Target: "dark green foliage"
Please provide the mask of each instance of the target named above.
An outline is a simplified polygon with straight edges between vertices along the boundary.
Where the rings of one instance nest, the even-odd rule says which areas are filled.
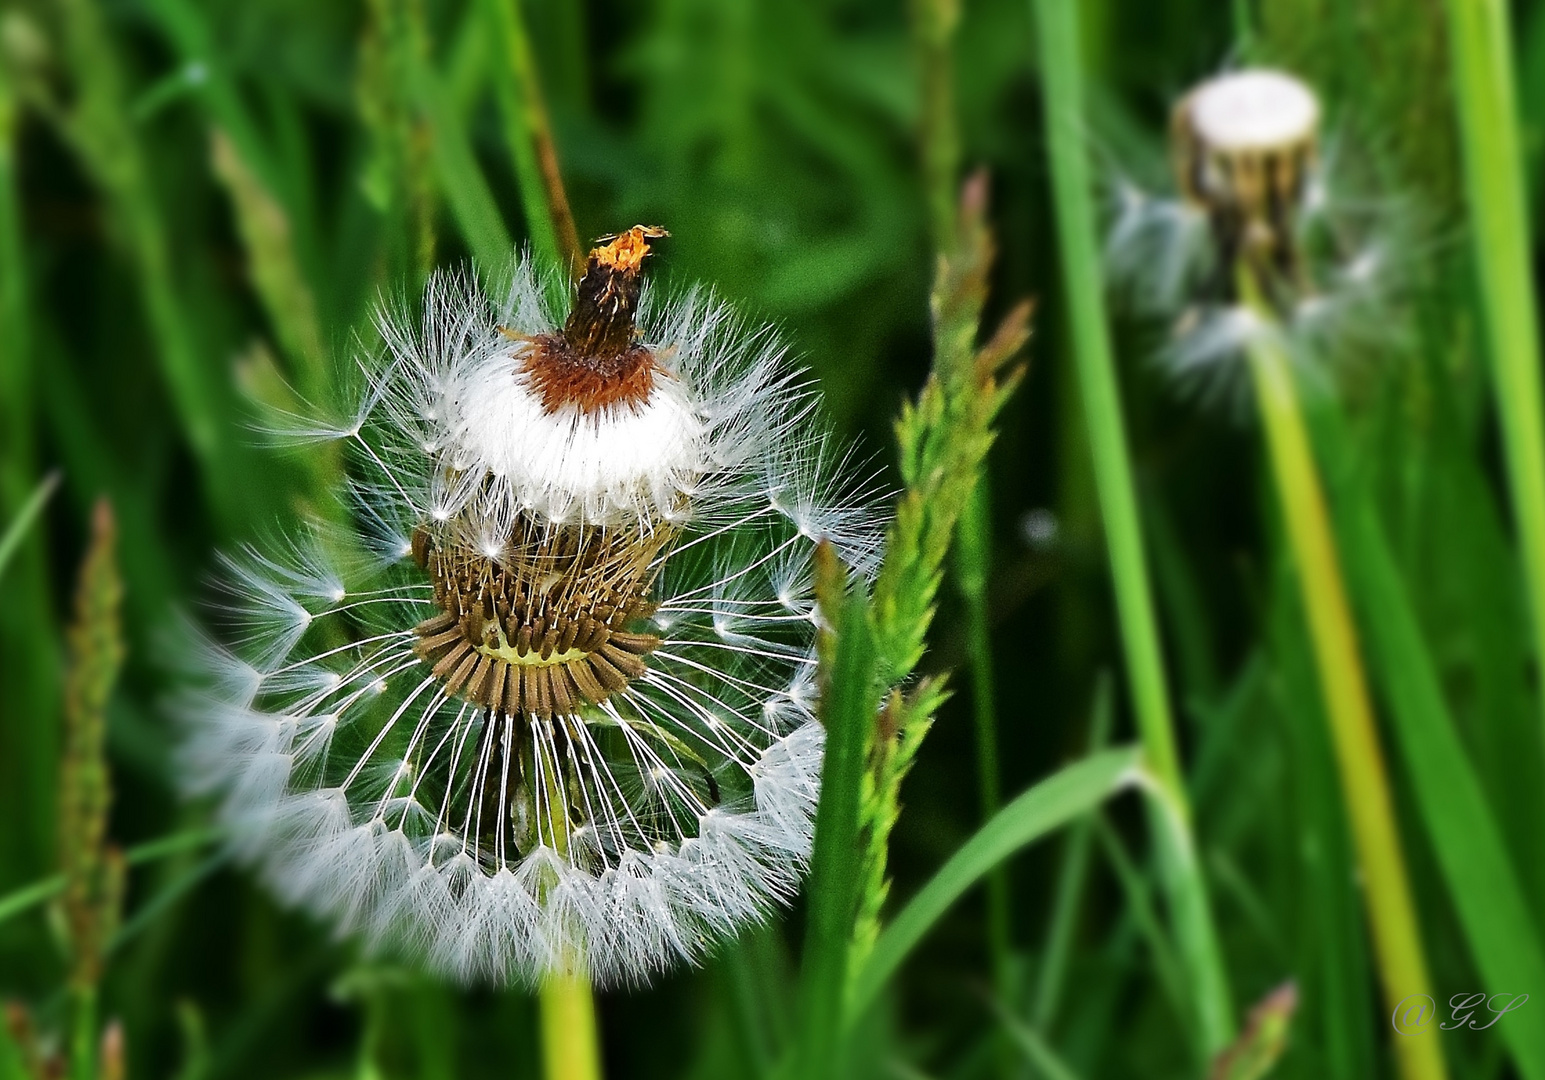
[[[853,1075],[1170,1077],[1199,1080],[1154,848],[1133,794],[1085,816],[1118,786],[1133,728],[1065,321],[1029,5],[1020,0],[925,5],[959,22],[912,24],[908,0],[528,3],[521,6],[581,241],[644,221],[671,229],[657,264],[666,283],[705,279],[757,317],[776,321],[819,379],[840,428],[860,437],[900,499],[887,563],[869,598],[832,601],[838,628],[861,610],[872,635],[871,725],[846,771],[839,851],[822,853],[811,899],[695,971],[599,1001],[613,1077],[764,1076],[815,1055]],[[271,449],[252,428],[258,406],[336,405],[378,297],[414,297],[430,268],[473,260],[493,275],[518,243],[549,250],[531,215],[532,167],[509,142],[519,74],[494,0],[250,0],[19,0],[0,11],[0,531],[57,468],[64,480],[0,574],[0,995],[0,1079],[37,1071],[49,1048],[102,1050],[134,1077],[514,1077],[538,1070],[534,1002],[520,994],[454,990],[361,962],[212,851],[204,808],[179,805],[161,640],[178,610],[203,604],[212,550],[270,535],[338,474],[327,453]],[[1406,344],[1349,390],[1340,434],[1317,437],[1368,655],[1436,991],[1542,994],[1486,1031],[1437,1032],[1455,1078],[1526,1076],[1545,988],[1490,983],[1527,972],[1545,901],[1545,764],[1535,661],[1476,300],[1441,3],[1392,0],[1084,0],[1090,160],[1126,165],[1161,137],[1170,96],[1229,57],[1241,15],[1251,59],[1297,67],[1319,82],[1367,175],[1432,229],[1411,251]],[[1237,1000],[1258,1001],[1292,977],[1300,1000],[1276,1077],[1351,1080],[1387,1075],[1391,1029],[1374,990],[1359,899],[1303,625],[1252,432],[1178,402],[1146,363],[1153,335],[1118,316],[1114,341],[1198,847]],[[945,681],[986,638],[996,670],[1004,815],[982,832],[969,702]],[[941,576],[957,518],[985,461],[992,469],[984,634],[973,634]],[[1545,99],[1545,5],[1516,6],[1525,151],[1538,177]],[[976,882],[995,863],[1013,875],[1008,994],[994,981]],[[938,205],[959,161],[992,173],[992,214],[979,199],[951,242]],[[115,507],[123,600],[90,523],[101,495]],[[1034,365],[1005,372],[1023,334],[1019,297],[1038,298]],[[1102,708],[1114,731],[1091,733],[1090,696],[1116,672]],[[89,548],[89,608],[77,618],[74,569]],[[1274,1045],[1279,1028],[1261,1023],[1237,1060]],[[93,1020],[83,1025],[75,986],[101,986]],[[1007,855],[1075,818],[1053,842]],[[853,993],[874,1007],[843,1016]],[[856,690],[842,715],[866,715]]]

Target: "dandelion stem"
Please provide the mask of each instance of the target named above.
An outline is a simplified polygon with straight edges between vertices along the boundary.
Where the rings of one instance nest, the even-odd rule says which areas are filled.
[[[545,1080],[599,1080],[602,1075],[594,1000],[590,981],[584,973],[550,976],[543,981],[539,995],[543,1065]]]
[[[1447,0],[1449,38],[1453,54],[1475,258],[1494,369],[1494,389],[1535,634],[1537,663],[1545,668],[1545,420],[1542,416],[1541,352],[1523,164],[1517,124],[1508,12],[1501,0]]]
[[[1344,798],[1364,884],[1364,896],[1387,1008],[1412,995],[1430,995],[1431,991],[1393,809],[1386,766],[1378,737],[1355,629],[1327,513],[1326,504],[1296,392],[1289,359],[1274,336],[1258,335],[1249,346],[1249,360],[1285,525],[1297,570]],[[1437,1040],[1406,1038],[1394,1040],[1401,1073],[1408,1080],[1437,1080],[1447,1075]],[[1259,309],[1259,291],[1248,271],[1240,274],[1242,293]]]
[[[1179,765],[1169,701],[1101,290],[1088,166],[1081,128],[1083,114],[1077,6],[1070,0],[1035,0],[1048,142],[1064,282],[1068,295],[1076,358],[1113,578],[1122,638],[1139,730],[1151,770],[1184,840],[1173,844],[1170,830],[1159,829],[1158,843],[1166,856],[1165,878],[1173,920],[1192,985],[1202,1051],[1209,1056],[1228,1044],[1233,1034],[1232,1006],[1204,882],[1190,839],[1190,811]]]
[[[522,204],[533,245],[538,256],[549,265],[563,267],[569,274],[577,274],[585,262],[565,190],[548,113],[519,0],[484,0],[485,10],[501,44],[508,67],[507,76],[494,79],[506,127],[507,139],[514,159]]]
[[[550,974],[543,979],[539,995],[544,1073],[547,1080],[600,1080],[601,1060],[593,993],[584,956],[572,957],[568,972]],[[538,816],[546,821],[538,829],[543,843],[548,844],[564,859],[568,854],[573,825],[561,800],[547,799],[545,805],[536,807]],[[526,771],[531,775],[562,776],[562,765],[540,739],[531,739]]]

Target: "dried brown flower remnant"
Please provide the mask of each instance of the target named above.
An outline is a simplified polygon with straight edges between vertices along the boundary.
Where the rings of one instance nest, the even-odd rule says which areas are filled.
[[[640,406],[649,399],[657,368],[652,350],[636,341],[635,316],[643,284],[642,263],[650,251],[649,241],[669,235],[662,227],[638,225],[591,250],[572,310],[561,332],[538,337],[527,354],[524,371],[548,413],[572,406],[587,414],[608,408]]]

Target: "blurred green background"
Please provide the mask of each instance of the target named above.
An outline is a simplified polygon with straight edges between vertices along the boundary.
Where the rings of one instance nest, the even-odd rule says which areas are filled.
[[[203,600],[215,550],[278,533],[337,467],[328,457],[273,449],[254,429],[257,406],[325,401],[379,297],[415,296],[429,268],[474,260],[497,268],[529,235],[500,101],[515,84],[492,1],[9,0],[0,15],[0,520],[10,522],[49,472],[62,484],[0,580],[0,898],[55,872],[64,626],[93,501],[108,496],[119,519],[127,663],[108,710],[113,840],[127,847],[199,826],[206,812],[176,800],[162,639],[176,612]],[[671,229],[654,270],[665,282],[709,281],[753,315],[777,322],[820,381],[834,419],[893,474],[890,421],[928,372],[931,251],[919,152],[920,78],[906,0],[527,0],[524,11],[566,185],[583,240],[648,221]],[[1158,171],[1169,100],[1234,57],[1293,67],[1319,86],[1348,151],[1427,224],[1413,267],[1409,342],[1345,392],[1349,452],[1376,499],[1458,725],[1532,909],[1545,912],[1545,759],[1522,580],[1510,529],[1470,264],[1442,6],[1437,0],[1085,0],[1082,11],[1090,114],[1086,137],[1097,167]],[[1384,1075],[1391,1031],[1376,985],[1305,632],[1255,430],[1180,400],[1150,363],[1154,328],[1117,317],[1118,361],[1198,836],[1237,1006],[1242,1010],[1291,977],[1302,999],[1281,1077]],[[1100,701],[1113,702],[1115,740],[1131,733],[1107,565],[1059,284],[1033,23],[1027,0],[965,0],[953,51],[963,161],[989,169],[998,250],[988,321],[1027,295],[1038,299],[1028,379],[1006,409],[993,455],[991,621],[1003,791],[1013,794],[1087,748]],[[208,844],[133,868],[103,990],[103,1016],[122,1020],[132,1077],[510,1077],[536,1074],[536,1009],[524,993],[458,992],[367,961],[305,917],[283,911]],[[1065,991],[1035,1022],[1079,1077],[1197,1077],[1148,921],[1157,899],[1142,816],[1130,800],[1011,863],[1013,963],[1026,992],[997,1006],[1026,1017],[1070,849],[1089,857]],[[747,1076],[787,1044],[799,908],[704,966],[600,999],[606,1062],[615,1077]],[[967,896],[910,960],[862,1037],[873,1076],[1029,1075],[993,1005],[982,895]],[[897,898],[909,896],[980,823],[970,693],[961,679],[906,786],[891,859]],[[1392,776],[1436,995],[1485,990],[1541,996],[1501,1024],[1545,1024],[1545,987],[1485,986],[1475,970],[1407,777]],[[43,1033],[62,1030],[64,972],[58,914],[36,905],[0,923],[0,997],[26,1003]],[[1545,3],[1514,4],[1524,143],[1537,176],[1545,111]],[[1439,1034],[1456,1077],[1514,1076],[1495,1029]],[[926,668],[955,668],[968,654],[957,593],[947,585]]]

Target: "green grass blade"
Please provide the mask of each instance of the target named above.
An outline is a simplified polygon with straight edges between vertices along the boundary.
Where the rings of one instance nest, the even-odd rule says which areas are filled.
[[[836,1075],[848,984],[850,945],[856,912],[860,868],[853,856],[858,847],[861,789],[866,763],[866,752],[877,709],[877,660],[865,597],[855,593],[842,606],[828,684],[823,691],[822,715],[827,734],[811,864],[801,1006],[800,1075],[817,1079]],[[830,611],[830,602],[823,596],[822,605]]]
[[[1343,490],[1345,546],[1381,684],[1393,712],[1393,727],[1421,812],[1477,969],[1486,987],[1545,986],[1545,953],[1498,827],[1447,706],[1434,663],[1419,629],[1409,596],[1372,503],[1365,493],[1349,487]],[[1526,1080],[1545,1080],[1545,1025],[1498,1025],[1500,1035]]]
[[[206,828],[199,828],[156,839],[129,849],[125,854],[125,864],[132,867],[205,846],[220,835],[218,831]],[[63,890],[65,883],[64,875],[55,875],[14,891],[0,898],[0,924],[51,899]]]
[[[227,523],[239,521],[250,508],[239,496],[243,479],[221,421],[231,413],[232,395],[221,368],[208,362],[196,327],[202,324],[190,316],[176,272],[177,245],[160,202],[149,155],[128,112],[119,43],[114,37],[99,6],[86,0],[69,0],[61,6],[68,66],[77,80],[78,98],[64,130],[90,175],[106,195],[130,256],[148,327],[154,341],[162,379],[190,448],[200,463],[206,497]]]
[[[964,602],[976,743],[979,802],[982,822],[989,821],[1001,806],[998,726],[991,635],[988,616],[987,590],[991,567],[992,524],[988,475],[984,471],[966,504],[957,526],[956,573]],[[992,960],[995,989],[1000,996],[1008,996],[1011,980],[1011,900],[1008,876],[1001,867],[990,874],[987,883],[988,904],[987,941]]]
[[[3,574],[33,524],[39,516],[59,484],[60,475],[56,471],[44,478],[15,516],[0,539],[0,578]]]
[[[1150,764],[1179,821],[1189,831],[1190,813],[1176,746],[1167,680],[1165,675],[1103,299],[1093,198],[1082,124],[1084,116],[1078,5],[1071,0],[1035,0],[1048,146],[1064,284],[1068,293],[1077,372],[1082,392],[1125,655],[1139,729]],[[1199,865],[1193,857],[1168,864],[1165,875],[1178,940],[1188,966],[1205,1056],[1217,1052],[1233,1038],[1234,1024],[1226,974]]]
[[[437,180],[459,230],[475,260],[484,271],[498,271],[508,263],[516,248],[467,134],[467,126],[456,112],[451,98],[437,73],[425,64],[420,66],[416,79],[422,104],[429,116],[433,135],[432,158]]]
[[[1175,948],[1168,935],[1150,895],[1147,881],[1113,827],[1099,814],[1094,816],[1094,831],[1125,899],[1125,905],[1139,936],[1149,950],[1156,982],[1182,1022],[1187,1021],[1187,997],[1182,970]],[[1155,808],[1153,814],[1164,814],[1163,808]]]
[[[1135,781],[1140,756],[1136,748],[1120,748],[1099,753],[1067,766],[1014,799],[960,847],[882,933],[856,981],[851,1006],[854,1016],[867,1007],[916,945],[957,899],[1006,858],[1097,806]]]
[[[1062,998],[1067,970],[1086,890],[1094,819],[1091,815],[1073,825],[1066,840],[1057,876],[1052,909],[1035,984],[1030,1016],[1033,1027],[1039,1030],[1049,1030],[1055,1021]],[[1105,750],[1113,720],[1113,699],[1110,675],[1103,671],[1096,682],[1090,728],[1090,753]]]
[[[1540,339],[1522,155],[1516,114],[1508,9],[1503,0],[1446,0],[1475,258],[1493,362],[1495,395],[1510,488],[1533,618],[1537,658],[1545,663],[1545,419],[1541,404]]]
[[[513,161],[528,232],[535,256],[546,266],[561,268],[565,273],[577,273],[583,266],[583,254],[557,167],[551,129],[519,0],[481,0],[481,10],[490,34],[500,46],[502,64],[495,61],[492,80],[505,125],[506,138]]]
[[[1048,1080],[1079,1080],[1078,1074],[1058,1055],[1039,1031],[1000,1006],[996,1011],[1000,1024],[1023,1053],[1026,1060],[1032,1064],[1037,1074]]]
[[[1035,0],[1046,113],[1048,153],[1054,187],[1057,228],[1078,376],[1083,394],[1100,503],[1138,721],[1152,770],[1184,805],[1183,785],[1174,740],[1168,689],[1163,666],[1123,418],[1102,291],[1091,181],[1081,128],[1083,114],[1077,5],[1065,0]]]

